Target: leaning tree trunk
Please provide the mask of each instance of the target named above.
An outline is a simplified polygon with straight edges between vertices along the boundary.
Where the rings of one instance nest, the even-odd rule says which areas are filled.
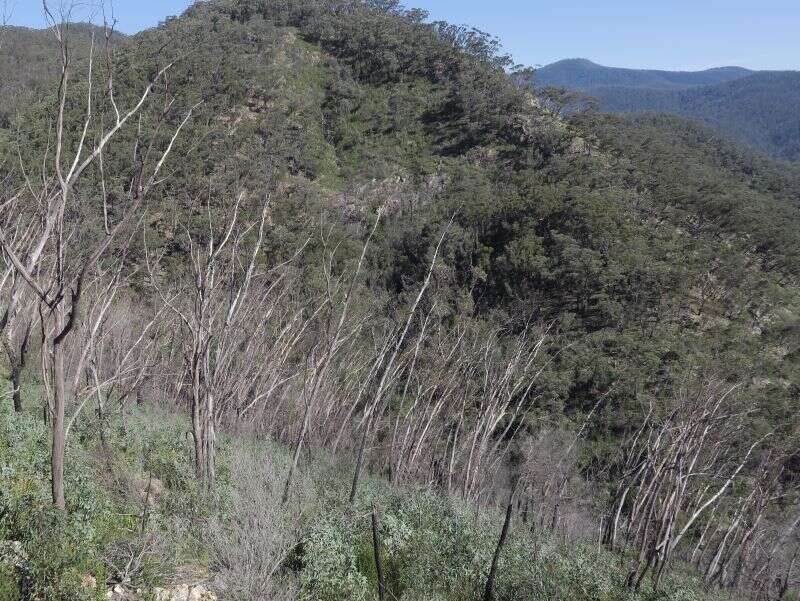
[[[358,452],[356,465],[351,485],[351,489],[349,497],[349,504],[352,506],[355,501],[356,496],[363,466],[365,451],[371,425],[371,418],[364,424],[364,428]]]
[[[514,496],[518,481],[517,479],[513,484],[510,492],[503,525],[498,543],[494,553],[484,592],[483,601],[494,601],[495,597],[494,590],[497,568],[502,551],[506,541],[510,526],[513,510]]]
[[[301,452],[305,439],[309,423],[311,406],[309,401],[307,400],[301,424],[294,447],[292,461],[289,467],[281,502],[283,505],[287,502],[289,498],[293,481],[294,474],[298,466]]]

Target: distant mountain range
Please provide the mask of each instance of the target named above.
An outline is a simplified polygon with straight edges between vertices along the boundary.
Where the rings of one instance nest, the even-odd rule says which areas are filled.
[[[583,93],[596,99],[602,111],[621,113],[652,111],[673,114],[700,121],[756,150],[784,160],[800,161],[800,71],[753,71],[739,67],[724,67],[692,72],[626,69],[602,66],[585,59],[567,59],[536,70],[533,81],[534,87],[562,87]]]

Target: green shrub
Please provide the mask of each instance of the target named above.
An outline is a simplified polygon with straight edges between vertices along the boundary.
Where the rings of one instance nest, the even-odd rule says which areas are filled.
[[[49,466],[49,433],[41,421],[27,415],[18,415],[0,411],[0,541],[18,545],[19,568],[6,570],[0,579],[0,590],[25,586],[34,598],[71,601],[94,598],[98,592],[82,585],[83,576],[91,574],[102,580],[104,573],[101,557],[103,541],[114,536],[121,524],[107,495],[99,488],[81,449],[72,444],[68,446],[65,488],[67,492],[67,512],[54,509],[50,497]]]
[[[229,533],[235,516],[257,552],[271,549],[277,559],[285,555],[282,574],[275,586],[298,581],[301,601],[377,600],[377,583],[370,518],[373,501],[379,507],[381,553],[388,598],[409,601],[461,601],[480,600],[502,523],[502,513],[427,492],[398,492],[375,477],[366,477],[354,507],[344,505],[351,473],[345,467],[318,456],[299,478],[291,504],[264,513],[262,494],[278,495],[288,459],[280,447],[252,441],[253,447],[221,444],[218,491],[210,496],[194,478],[190,441],[183,422],[150,412],[138,412],[129,418],[125,429],[113,427],[103,448],[106,462],[92,461],[90,427],[85,436],[71,436],[67,452],[67,513],[52,509],[49,486],[49,433],[46,426],[33,416],[12,414],[0,409],[0,540],[19,548],[20,568],[0,561],[0,601],[17,599],[23,586],[42,601],[90,601],[103,593],[82,585],[88,574],[103,582],[130,549],[147,544],[158,553],[136,570],[136,584],[148,588],[159,583],[174,562],[214,566],[209,557],[209,519],[219,524],[214,534]],[[646,585],[635,594],[625,587],[625,566],[618,557],[587,543],[573,542],[566,546],[545,533],[533,534],[515,520],[499,562],[495,593],[497,601],[657,601],[709,601],[691,578],[669,577],[657,594]],[[129,478],[158,477],[168,488],[149,513],[146,531],[140,534],[142,499],[111,494],[100,470],[121,471]],[[260,539],[248,520],[257,518],[277,531],[262,530]],[[234,536],[221,542],[241,548],[242,539]],[[263,574],[263,562],[256,562],[255,574]],[[302,532],[301,541],[295,545],[294,532]],[[242,514],[249,498],[252,513]],[[236,555],[216,553],[217,559]],[[252,575],[236,572],[236,578]]]
[[[345,599],[365,598],[368,584],[368,578],[359,571],[357,553],[355,546],[356,535],[343,518],[334,515],[321,518],[306,542],[304,550],[304,567],[301,577],[301,601],[339,601]]]
[[[426,493],[380,494],[374,489],[368,491],[356,507],[325,513],[313,524],[303,547],[301,560],[292,564],[300,570],[302,600],[340,601],[377,599],[377,581],[371,536],[370,505],[373,498],[379,498],[381,553],[388,598],[406,601],[464,601],[480,599],[502,524],[502,513],[490,509],[475,513],[475,507],[462,502]],[[692,581],[668,580],[661,591],[655,593],[646,586],[637,594],[626,588],[625,568],[618,557],[587,543],[571,543],[566,546],[545,534],[533,534],[515,522],[500,559],[495,594],[497,601],[550,601],[654,601],[659,598],[674,601],[700,601],[706,598]]]

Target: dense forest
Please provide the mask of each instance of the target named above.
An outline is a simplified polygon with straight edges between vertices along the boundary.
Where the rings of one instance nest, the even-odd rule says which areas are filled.
[[[766,159],[682,118],[650,115],[628,117],[565,109],[575,98],[559,90],[531,91],[497,41],[478,30],[437,22],[392,0],[210,0],[133,37],[118,36],[108,28],[58,22],[45,32],[6,27],[0,52],[0,336],[0,599],[177,599],[632,600],[791,599],[800,592],[800,428],[800,168]]]
[[[602,110],[625,114],[647,112],[669,113],[701,122],[753,149],[778,159],[797,162],[800,156],[797,140],[800,122],[794,109],[800,97],[800,71],[755,72],[735,67],[725,67],[696,72],[676,72],[626,69],[606,67],[581,59],[569,59],[541,68],[528,81],[539,87],[556,86],[582,92],[594,99]]]

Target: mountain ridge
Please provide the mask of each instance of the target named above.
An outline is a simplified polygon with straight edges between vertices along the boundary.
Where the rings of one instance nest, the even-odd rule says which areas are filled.
[[[605,66],[584,58],[563,59],[536,70],[535,82],[542,81],[546,85],[562,85],[566,87],[601,85],[601,82],[607,85],[648,86],[662,86],[666,88],[699,86],[734,80],[755,73],[755,71],[736,66],[724,66],[696,71],[680,71],[649,69],[641,69]]]
[[[752,71],[738,67],[724,67],[692,72],[625,69],[600,65],[584,59],[568,59],[540,68],[528,83],[536,87],[562,87],[579,92],[595,99],[601,110],[617,113],[662,112],[696,120],[758,151],[779,159],[790,161],[800,161],[800,118],[794,108],[800,100],[800,71]]]

